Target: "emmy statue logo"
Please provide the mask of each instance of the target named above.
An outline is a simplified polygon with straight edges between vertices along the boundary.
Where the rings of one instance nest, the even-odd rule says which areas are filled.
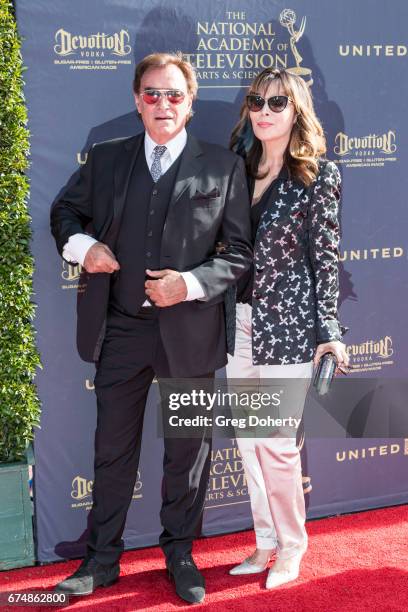
[[[303,16],[300,27],[297,31],[295,30],[296,16],[295,12],[291,9],[285,9],[280,13],[279,20],[281,25],[287,29],[290,35],[290,46],[297,66],[288,68],[289,71],[304,78],[308,86],[313,85],[312,70],[301,66],[303,59],[296,46],[296,45],[304,33],[306,22],[306,17]]]

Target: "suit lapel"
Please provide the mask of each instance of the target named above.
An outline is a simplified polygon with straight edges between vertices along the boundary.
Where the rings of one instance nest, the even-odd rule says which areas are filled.
[[[205,157],[201,148],[197,140],[188,134],[187,142],[183,152],[178,173],[176,179],[172,197],[169,206],[169,211],[180,199],[183,194],[192,184],[200,172],[204,165]]]
[[[99,238],[106,242],[113,249],[119,228],[123,210],[126,200],[130,179],[137,155],[144,141],[144,132],[132,138],[126,140],[123,144],[116,160],[113,175],[114,188],[113,193],[113,216],[107,217],[104,227],[100,234]]]
[[[114,223],[120,220],[125,203],[130,179],[135,162],[140,149],[144,141],[144,132],[125,142],[121,152],[117,159],[114,174],[114,200],[113,204],[114,214]]]

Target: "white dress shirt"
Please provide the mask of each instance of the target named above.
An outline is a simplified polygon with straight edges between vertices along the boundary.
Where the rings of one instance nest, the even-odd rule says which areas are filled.
[[[87,234],[78,233],[69,237],[68,241],[63,248],[63,258],[69,262],[83,264],[87,252],[91,246],[98,241]],[[172,139],[165,144],[167,149],[160,159],[162,174],[166,172],[182,153],[187,141],[187,134],[185,128]],[[187,286],[187,294],[185,301],[200,299],[206,296],[198,280],[192,272],[182,272],[181,274]],[[146,132],[144,142],[144,149],[147,164],[150,170],[152,165],[154,156],[153,150],[157,145]],[[150,304],[147,300],[142,306],[149,306]]]

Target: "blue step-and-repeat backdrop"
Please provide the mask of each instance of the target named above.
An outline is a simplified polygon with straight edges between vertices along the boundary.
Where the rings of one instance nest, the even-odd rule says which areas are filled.
[[[403,382],[408,373],[407,278],[407,252],[408,216],[406,203],[408,156],[406,1],[396,0],[391,4],[380,0],[247,0],[187,2],[180,0],[16,0],[17,21],[23,41],[27,101],[31,134],[31,213],[33,218],[38,342],[44,368],[37,378],[43,406],[41,428],[36,435],[35,503],[39,561],[82,555],[91,500],[93,469],[93,438],[96,419],[92,365],[81,362],[75,349],[75,306],[80,266],[69,266],[58,257],[49,230],[49,209],[52,201],[86,157],[91,143],[141,132],[142,127],[136,115],[131,86],[135,62],[150,52],[182,50],[196,67],[200,88],[190,132],[200,138],[226,146],[249,82],[264,67],[294,68],[309,82],[328,140],[328,157],[339,164],[343,177],[340,320],[351,328],[345,338],[354,368],[350,378],[357,383],[342,394],[347,433],[316,438],[307,434],[302,457],[309,518],[408,501],[408,432],[388,419],[383,428],[375,425],[390,409],[405,410],[406,398]],[[204,522],[204,534],[222,533],[251,527],[251,518],[245,478],[235,440],[215,440]],[[127,548],[157,544],[160,528],[159,520],[162,442],[157,436],[154,411],[156,388],[153,384],[145,422],[141,462],[125,533]],[[315,419],[313,427],[330,418],[330,410],[312,395],[308,401],[306,420]]]

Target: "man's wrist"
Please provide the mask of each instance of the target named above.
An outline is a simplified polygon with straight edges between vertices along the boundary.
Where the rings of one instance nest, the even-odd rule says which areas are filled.
[[[205,294],[198,280],[192,272],[182,272],[181,275],[183,278],[187,288],[187,294],[184,301],[191,301],[204,298]]]
[[[72,263],[76,263],[83,265],[88,250],[99,241],[86,234],[78,233],[69,237],[68,242],[64,245],[62,254],[64,259]]]

